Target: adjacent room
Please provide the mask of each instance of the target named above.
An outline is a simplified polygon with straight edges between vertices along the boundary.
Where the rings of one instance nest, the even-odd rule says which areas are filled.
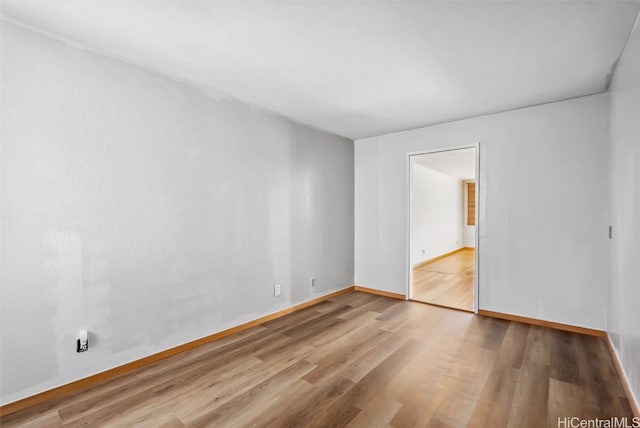
[[[417,301],[457,309],[474,312],[476,307],[476,277],[475,273],[476,245],[476,148],[440,151],[411,156],[410,210],[411,214],[410,230],[411,244],[411,265],[409,299]]]
[[[640,0],[476,1],[326,1],[249,2],[194,0],[0,0],[0,427],[507,427],[638,426],[640,391]]]

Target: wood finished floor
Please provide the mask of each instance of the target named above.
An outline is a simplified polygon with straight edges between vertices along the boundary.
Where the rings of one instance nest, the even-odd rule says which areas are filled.
[[[471,248],[465,248],[441,259],[415,267],[412,271],[411,296],[412,300],[469,311],[474,311],[475,291],[474,281],[475,267],[475,250]]]
[[[557,427],[557,416],[591,417],[633,416],[603,339],[485,317],[463,312],[352,291],[331,300],[178,355],[71,396],[3,418],[2,427],[54,427],[58,426],[231,427],[414,427]]]

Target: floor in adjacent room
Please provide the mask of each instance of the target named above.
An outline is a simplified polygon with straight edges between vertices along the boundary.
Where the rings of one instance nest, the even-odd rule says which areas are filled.
[[[320,427],[424,426],[441,427],[557,427],[557,417],[603,418],[633,416],[604,339],[475,315],[469,313],[352,291],[327,301],[183,353],[60,400],[5,417],[0,421],[3,427],[26,426],[46,426],[261,427],[315,426]]]
[[[474,311],[475,293],[474,277],[475,273],[475,250],[471,248],[464,248],[456,252],[430,262],[420,264],[412,269],[411,292],[411,299],[416,301],[469,311]]]

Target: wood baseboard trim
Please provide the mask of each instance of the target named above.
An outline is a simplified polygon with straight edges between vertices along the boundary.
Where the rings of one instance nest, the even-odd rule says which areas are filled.
[[[471,247],[461,247],[459,248],[454,250],[435,257],[427,260],[425,260],[413,266],[413,269],[415,269],[423,266],[430,263],[444,258],[469,248]]]
[[[640,408],[633,394],[627,377],[623,369],[617,352],[614,347],[610,337],[607,332],[605,339],[607,346],[623,388],[627,397],[627,399],[635,417],[640,418]]]
[[[223,338],[233,334],[312,306],[332,298],[354,290],[354,285],[284,309],[213,334],[160,352],[72,382],[42,392],[7,404],[0,406],[0,417],[5,416],[36,405],[63,397],[130,372],[188,350]]]
[[[406,300],[406,296],[403,294],[394,293],[381,290],[374,289],[355,285],[354,287],[353,287],[355,291],[359,291],[371,294],[373,294],[400,300]]]
[[[554,322],[531,318],[503,313],[479,309],[478,311],[478,315],[518,322],[533,325],[547,327],[560,330],[593,336],[600,337],[605,337],[606,333],[605,331],[570,325]]]

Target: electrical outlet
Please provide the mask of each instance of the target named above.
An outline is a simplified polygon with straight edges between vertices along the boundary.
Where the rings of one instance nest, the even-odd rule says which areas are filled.
[[[281,286],[278,284],[277,283],[274,287],[274,297],[279,297],[281,294]]]
[[[88,333],[85,329],[79,332],[79,337],[76,342],[76,352],[81,353],[79,352],[84,352],[88,350]]]
[[[315,278],[310,278],[310,287],[313,288],[315,287]]]
[[[88,342],[86,342],[82,343],[80,339],[77,339],[76,348],[76,352],[81,353],[79,352],[84,352],[88,350]]]

